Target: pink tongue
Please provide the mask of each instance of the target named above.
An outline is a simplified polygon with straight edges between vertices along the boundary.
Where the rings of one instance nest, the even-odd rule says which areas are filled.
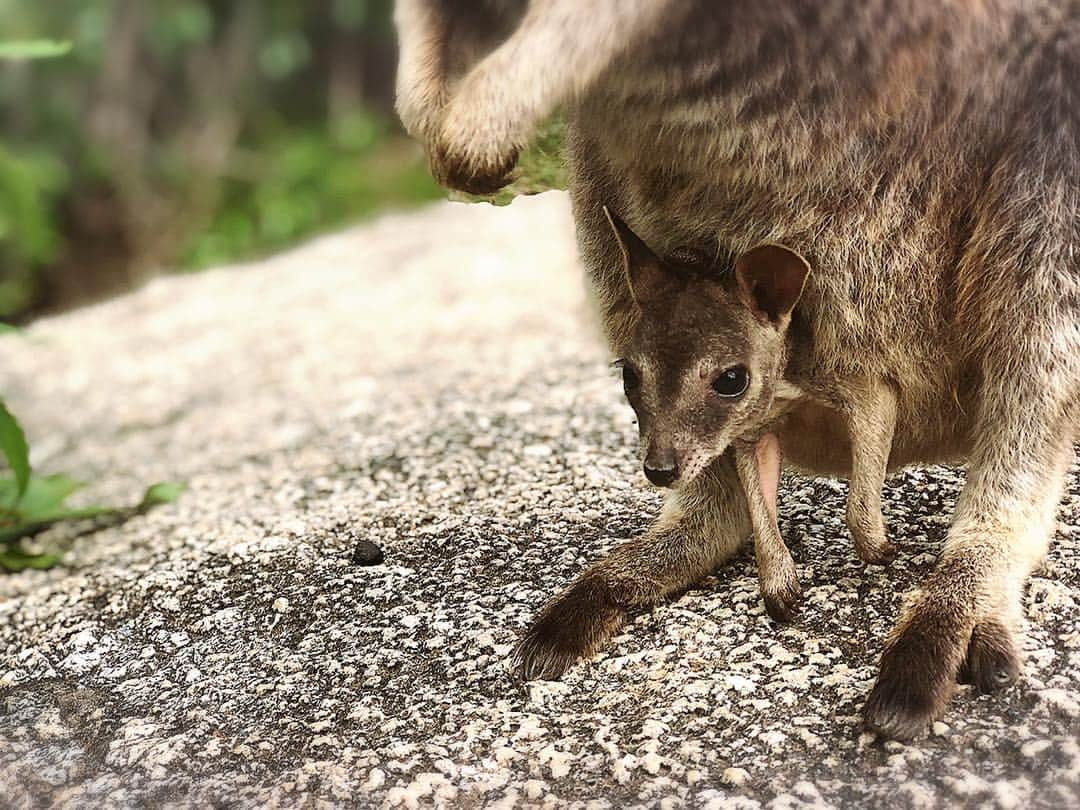
[[[760,438],[755,447],[755,454],[760,484],[763,491],[771,518],[776,521],[776,503],[778,483],[780,474],[781,458],[779,442],[775,434],[767,433]]]

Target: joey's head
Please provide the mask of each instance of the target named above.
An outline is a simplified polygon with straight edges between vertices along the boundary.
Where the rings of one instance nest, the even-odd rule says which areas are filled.
[[[645,475],[655,485],[675,488],[693,480],[737,438],[751,436],[766,427],[786,362],[785,336],[793,308],[801,295],[810,267],[802,257],[783,246],[767,244],[751,249],[736,260],[733,274],[719,267],[710,272],[692,264],[662,260],[616,216],[607,214],[622,248],[626,278],[638,313],[633,330],[620,348],[621,357],[615,364],[621,368],[626,396],[637,415]]]

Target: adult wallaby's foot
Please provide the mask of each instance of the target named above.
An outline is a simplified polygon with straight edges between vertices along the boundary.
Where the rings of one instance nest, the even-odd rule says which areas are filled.
[[[1019,671],[1019,660],[1010,630],[1001,617],[1021,616],[1020,594],[1031,569],[1043,555],[1053,526],[1054,512],[1063,488],[1065,471],[1072,454],[1071,437],[1048,436],[1041,447],[1027,436],[1024,448],[1014,446],[973,461],[941,559],[919,595],[905,611],[882,656],[879,676],[865,707],[866,727],[884,736],[899,739],[912,739],[943,714],[958,679],[971,681],[981,691],[991,691],[1012,683]],[[992,615],[983,614],[988,597],[999,601]]]
[[[1020,660],[1012,634],[1004,624],[994,618],[977,623],[969,642],[966,655],[957,674],[957,681],[962,684],[971,684],[979,692],[985,694],[1007,687],[1018,680],[1020,669]]]
[[[522,681],[559,679],[577,660],[593,655],[618,629],[625,619],[625,608],[616,601],[612,592],[599,577],[583,577],[543,609],[517,645],[513,658],[513,670]]]
[[[868,698],[864,711],[864,720],[868,729],[890,739],[910,740],[922,733],[931,722],[942,715],[952,695],[958,670],[966,649],[967,639],[962,627],[957,627],[950,616],[944,615],[932,605],[923,604],[912,612],[882,654],[879,676]]]
[[[1004,625],[994,619],[985,620],[976,625],[965,645],[956,641],[960,633],[950,631],[950,618],[939,619],[938,627],[931,611],[925,615],[913,617],[896,641],[887,647],[882,657],[880,674],[865,706],[865,721],[869,729],[891,739],[909,740],[921,734],[929,724],[943,714],[954,690],[953,683],[972,684],[981,693],[988,693],[1008,686],[1018,678],[1020,665],[1011,634]]]

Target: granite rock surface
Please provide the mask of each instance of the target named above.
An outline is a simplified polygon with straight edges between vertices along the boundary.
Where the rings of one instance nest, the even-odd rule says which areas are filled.
[[[517,685],[506,671],[512,644],[543,601],[609,548],[643,530],[660,503],[637,471],[635,429],[589,311],[566,197],[554,192],[500,208],[446,204],[339,233],[261,263],[157,281],[133,295],[36,324],[26,337],[0,337],[0,390],[31,433],[38,470],[67,473],[92,483],[79,497],[89,501],[131,502],[154,480],[187,481],[181,500],[109,529],[56,528],[38,540],[68,550],[64,566],[0,578],[0,804],[9,807],[414,807],[1063,808],[1080,806],[1080,485],[1074,474],[1047,563],[1029,583],[1023,678],[1003,694],[981,697],[961,687],[944,720],[916,744],[878,743],[860,731],[859,713],[882,645],[903,597],[934,565],[964,475],[940,466],[911,470],[888,481],[884,511],[901,556],[889,569],[859,564],[844,527],[844,482],[789,477],[781,492],[781,527],[792,548],[807,598],[797,625],[774,627],[760,603],[753,555],[747,550],[688,593],[632,620],[612,644],[558,682]]]

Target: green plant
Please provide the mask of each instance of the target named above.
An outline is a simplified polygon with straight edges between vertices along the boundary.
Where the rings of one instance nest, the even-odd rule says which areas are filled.
[[[187,270],[253,258],[390,207],[403,207],[443,196],[426,171],[421,151],[405,138],[392,115],[392,76],[395,52],[391,0],[332,0],[308,4],[285,0],[50,0],[46,3],[0,0],[0,36],[21,41],[0,47],[0,213],[0,318],[18,322],[131,289],[160,268]],[[43,34],[74,43],[41,40]]]
[[[157,483],[147,488],[139,502],[131,507],[111,507],[98,505],[71,507],[66,505],[67,499],[83,485],[64,475],[34,476],[30,465],[29,448],[24,431],[4,402],[0,399],[0,450],[13,474],[10,478],[0,479],[0,570],[48,569],[60,561],[59,554],[25,551],[20,542],[62,521],[94,519],[115,525],[141,514],[158,505],[175,501],[185,488],[183,484],[168,482]]]

